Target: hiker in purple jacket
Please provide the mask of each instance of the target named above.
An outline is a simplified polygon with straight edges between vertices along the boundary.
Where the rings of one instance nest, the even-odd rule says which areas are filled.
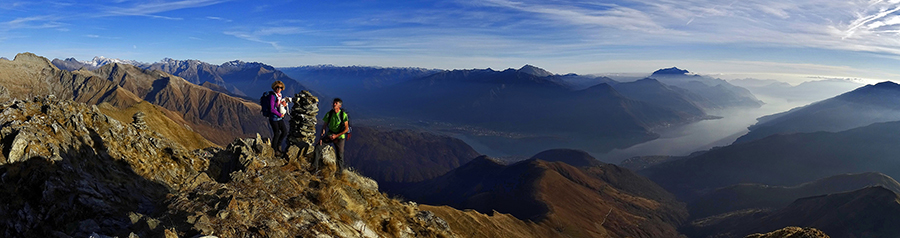
[[[275,152],[276,156],[281,156],[284,152],[282,149],[282,143],[286,137],[287,133],[287,127],[283,119],[285,115],[280,109],[283,107],[287,108],[287,102],[283,100],[283,97],[281,93],[285,87],[282,81],[275,81],[272,85],[273,92],[270,96],[269,104],[269,123],[273,131],[273,136],[271,144],[272,147]]]

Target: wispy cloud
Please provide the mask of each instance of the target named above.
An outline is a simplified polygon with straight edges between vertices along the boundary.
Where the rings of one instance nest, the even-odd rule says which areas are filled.
[[[642,11],[635,9],[614,4],[599,4],[588,6],[579,6],[562,4],[558,5],[539,3],[534,3],[518,2],[506,0],[487,0],[482,2],[487,6],[503,7],[520,11],[538,14],[545,18],[556,21],[577,25],[607,27],[628,30],[646,32],[663,32],[674,33],[674,31],[668,29],[656,23],[649,15]]]
[[[5,22],[0,22],[0,32],[18,29],[51,29],[66,30],[66,24],[59,22],[59,17],[53,16],[32,16],[30,17],[24,17],[18,18]]]
[[[171,11],[183,9],[203,7],[217,4],[229,1],[227,0],[183,0],[181,1],[165,1],[144,3],[123,7],[108,7],[103,13],[109,16],[115,16],[119,15],[130,16],[146,16],[163,18],[167,17],[156,16],[155,14]],[[180,18],[166,18],[169,19],[180,20]]]
[[[273,47],[278,50],[283,50],[284,48],[277,41],[271,40],[266,40],[262,38],[275,35],[293,35],[307,33],[312,32],[298,27],[291,27],[287,26],[285,27],[266,27],[251,31],[226,31],[222,33],[224,34],[234,36],[243,39],[247,40],[271,45]]]
[[[211,16],[207,16],[206,19],[215,20],[225,22],[232,22],[232,20],[220,17]]]

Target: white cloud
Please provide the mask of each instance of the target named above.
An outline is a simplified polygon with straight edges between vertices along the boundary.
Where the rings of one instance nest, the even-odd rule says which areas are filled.
[[[220,17],[208,16],[205,18],[212,20],[214,20],[226,22],[232,22],[232,20]]]
[[[154,14],[176,10],[192,8],[203,7],[217,4],[229,1],[227,0],[184,0],[180,1],[156,1],[147,3],[143,3],[126,7],[110,7],[105,10],[104,13],[109,16],[147,16],[168,19],[180,20],[180,18],[171,18],[153,15]]]
[[[312,33],[313,31],[303,29],[299,27],[283,26],[277,27],[268,27],[262,28],[252,31],[227,31],[222,33],[224,34],[234,36],[243,39],[247,40],[271,45],[273,47],[278,50],[283,50],[286,48],[282,46],[276,41],[272,40],[265,40],[264,37],[276,35],[295,35],[299,34]]]

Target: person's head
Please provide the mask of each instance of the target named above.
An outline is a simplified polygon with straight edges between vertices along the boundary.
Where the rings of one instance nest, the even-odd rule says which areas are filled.
[[[334,110],[336,110],[336,111],[340,109],[342,105],[342,100],[339,98],[334,98],[332,105]]]
[[[285,86],[283,82],[279,80],[280,81],[275,81],[271,86],[271,87],[276,93],[280,93],[284,88]]]

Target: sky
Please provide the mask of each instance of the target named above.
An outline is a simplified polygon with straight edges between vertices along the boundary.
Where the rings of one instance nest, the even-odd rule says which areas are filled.
[[[13,58],[17,53],[30,52],[49,58],[88,60],[96,56],[155,63],[163,58],[196,59],[215,64],[236,60],[260,62],[280,67],[326,64],[451,69],[489,68],[496,69],[516,68],[530,64],[561,74],[569,73],[588,74],[649,73],[661,68],[678,67],[696,73],[735,78],[749,77],[778,79],[794,83],[820,78],[847,78],[873,81],[900,80],[900,0],[847,1],[811,0],[780,1],[760,0],[727,1],[697,0],[584,1],[570,0],[323,1],[294,1],[164,0],[39,1],[0,0],[0,57]]]

